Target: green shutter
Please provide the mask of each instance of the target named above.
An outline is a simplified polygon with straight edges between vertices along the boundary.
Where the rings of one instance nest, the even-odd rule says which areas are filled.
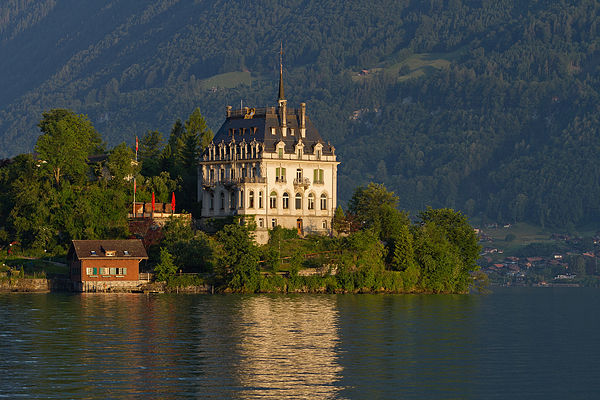
[[[316,168],[314,171],[313,182],[317,182],[318,180],[318,175],[319,177],[318,171]]]
[[[319,181],[322,182],[324,181],[324,171],[323,169],[319,169]]]

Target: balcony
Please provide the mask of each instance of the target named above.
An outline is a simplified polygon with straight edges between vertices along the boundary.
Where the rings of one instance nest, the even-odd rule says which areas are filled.
[[[276,178],[276,183],[285,183],[287,182],[285,177],[281,176],[277,177]]]
[[[230,179],[223,181],[223,185],[228,188],[239,185],[239,184],[254,183],[266,183],[266,178],[264,177],[259,177],[253,176],[255,177],[242,177],[238,178]]]
[[[212,189],[215,187],[216,181],[214,180],[203,180],[202,183],[203,188],[208,189]]]
[[[296,178],[293,183],[295,188],[297,188],[301,187],[306,190],[310,185],[310,180],[307,178]]]

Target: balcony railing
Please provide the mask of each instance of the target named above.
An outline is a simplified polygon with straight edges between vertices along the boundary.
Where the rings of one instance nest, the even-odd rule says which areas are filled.
[[[287,182],[285,177],[281,176],[280,177],[276,177],[276,182],[279,183],[285,183]]]
[[[213,180],[207,180],[202,182],[202,185],[206,188],[213,188],[217,184],[221,184],[225,186],[234,186],[239,184],[248,183],[266,183],[266,177],[254,177],[244,177],[229,179],[225,179],[221,181]]]
[[[304,187],[304,189],[307,189],[310,185],[310,180],[307,178],[296,178],[293,183],[294,185],[294,187]]]

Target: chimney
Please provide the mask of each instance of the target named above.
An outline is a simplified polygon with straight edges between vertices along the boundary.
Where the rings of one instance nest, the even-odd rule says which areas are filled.
[[[305,119],[306,117],[306,103],[302,102],[301,104],[300,102],[300,129],[301,137],[303,138],[305,137],[306,129]]]

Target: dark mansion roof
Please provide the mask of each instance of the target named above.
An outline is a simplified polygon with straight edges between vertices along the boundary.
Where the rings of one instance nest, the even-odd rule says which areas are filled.
[[[282,139],[285,144],[285,153],[294,153],[294,147],[300,138],[300,131],[301,109],[288,108],[286,113],[287,127],[287,133],[285,138],[282,134],[281,125],[281,114],[276,106],[256,109],[232,110],[215,136],[213,142],[217,144],[222,142],[229,143],[234,139],[237,144],[245,140],[247,144],[254,140],[263,144],[265,151],[273,152],[277,143]],[[306,133],[302,140],[307,151],[311,151],[317,143],[321,143],[323,147],[323,155],[332,155],[332,146],[324,142],[319,133],[308,117],[305,116]],[[251,119],[245,116],[251,114]],[[275,129],[274,135],[271,128]]]
[[[120,258],[147,259],[148,256],[141,240],[137,239],[129,239],[127,240],[73,240],[71,249],[69,252],[69,259],[74,255],[79,259],[112,258]]]

